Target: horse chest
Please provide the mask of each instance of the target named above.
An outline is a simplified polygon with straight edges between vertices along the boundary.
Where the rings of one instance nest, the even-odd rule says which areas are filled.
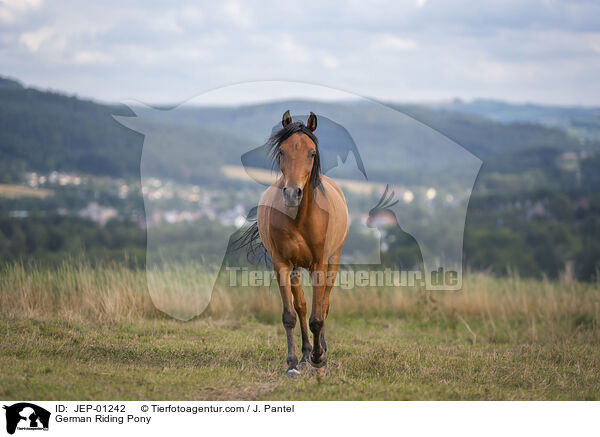
[[[315,245],[314,236],[309,236],[297,229],[292,232],[287,231],[273,232],[273,241],[281,258],[291,262],[294,266],[308,268],[320,261],[315,254],[319,252],[314,247],[321,247],[320,241]]]

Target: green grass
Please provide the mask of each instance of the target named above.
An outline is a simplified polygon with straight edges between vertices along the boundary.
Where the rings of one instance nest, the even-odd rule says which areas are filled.
[[[202,320],[186,323],[164,320],[102,325],[53,321],[11,320],[3,322],[0,331],[0,397],[7,399],[126,399],[266,399],[270,400],[431,399],[513,400],[518,399],[600,399],[600,350],[597,340],[590,341],[588,333],[572,325],[571,336],[545,341],[472,342],[470,333],[459,325],[452,326],[440,321],[376,319],[333,320],[328,324],[329,366],[324,375],[306,374],[299,379],[289,380],[283,377],[285,366],[285,344],[283,329],[279,326],[252,321],[230,322]]]
[[[324,374],[306,373],[298,379],[285,379],[285,335],[280,320],[279,296],[271,290],[222,290],[215,294],[207,312],[191,322],[177,322],[153,309],[143,285],[143,272],[133,272],[118,268],[65,267],[56,271],[25,271],[15,266],[0,275],[0,397],[6,399],[29,399],[112,400],[159,399],[376,400],[600,400],[600,293],[597,284],[564,283],[472,276],[466,279],[463,292],[432,293],[418,290],[334,290],[332,311],[326,325],[329,366]],[[300,347],[297,327],[297,353]]]

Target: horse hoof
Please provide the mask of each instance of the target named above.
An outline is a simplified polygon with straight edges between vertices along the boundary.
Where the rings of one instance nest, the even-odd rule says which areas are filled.
[[[308,363],[304,360],[298,364],[298,370],[302,371],[309,367]]]
[[[301,376],[301,373],[296,369],[288,369],[286,372],[285,376],[288,378],[295,378]]]
[[[308,365],[309,363],[311,367],[315,369],[320,369],[327,366],[327,362],[326,358],[318,362],[314,362],[313,359],[312,355],[309,355],[308,360]]]

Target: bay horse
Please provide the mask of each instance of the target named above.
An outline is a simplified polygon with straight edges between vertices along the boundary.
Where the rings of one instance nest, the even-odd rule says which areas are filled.
[[[306,124],[301,121],[293,121],[288,109],[282,116],[282,128],[274,133],[268,140],[268,148],[274,167],[279,167],[282,175],[262,194],[257,211],[257,217],[253,237],[260,239],[266,250],[271,256],[274,272],[278,282],[283,305],[282,320],[287,339],[287,367],[286,376],[293,377],[300,375],[294,344],[294,330],[298,316],[300,323],[302,347],[301,369],[308,365],[318,369],[326,366],[326,355],[327,347],[324,334],[325,320],[329,312],[330,294],[337,274],[342,248],[348,233],[348,211],[344,195],[339,187],[329,178],[321,173],[318,141],[314,133],[317,127],[317,116],[311,112]],[[301,267],[310,271],[313,291],[311,315],[307,326],[306,315],[307,307],[301,283]],[[308,327],[313,334],[313,346],[309,341]]]

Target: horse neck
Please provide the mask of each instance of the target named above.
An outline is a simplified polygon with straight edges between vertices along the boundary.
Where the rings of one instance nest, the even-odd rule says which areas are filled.
[[[310,178],[304,191],[304,194],[300,203],[296,217],[296,222],[300,224],[306,222],[304,221],[310,220],[313,209],[315,205],[315,191],[311,184],[310,183]]]

